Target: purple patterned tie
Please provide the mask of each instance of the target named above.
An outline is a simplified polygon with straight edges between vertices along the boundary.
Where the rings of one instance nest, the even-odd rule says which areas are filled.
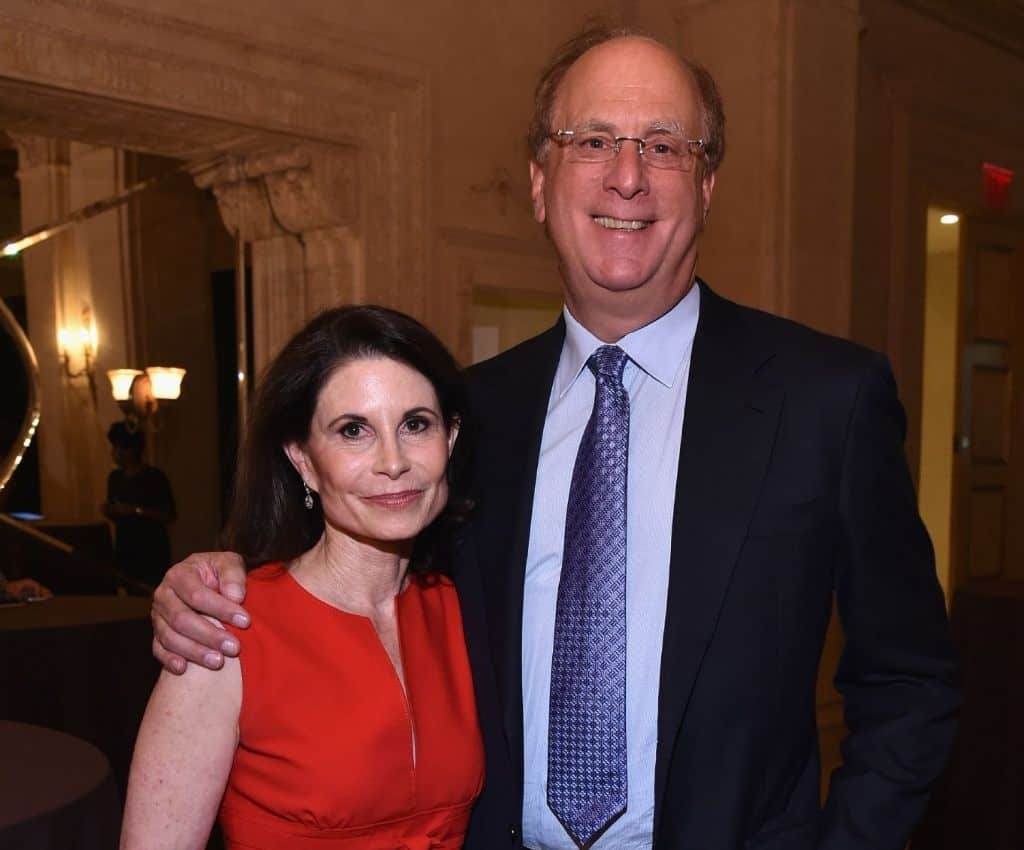
[[[630,400],[621,382],[627,355],[618,346],[600,347],[587,362],[597,381],[594,406],[577,454],[569,493],[563,561],[558,591],[553,648],[549,718],[547,802],[550,808],[579,848],[588,848],[627,807],[627,777],[625,707],[626,627],[625,607],[626,547],[626,498]]]

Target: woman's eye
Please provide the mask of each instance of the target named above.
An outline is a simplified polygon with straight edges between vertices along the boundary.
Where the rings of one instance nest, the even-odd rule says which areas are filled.
[[[363,427],[360,423],[354,422],[348,422],[341,427],[339,433],[344,437],[351,439],[357,439],[363,434]]]
[[[406,420],[405,425],[406,430],[411,433],[421,433],[429,429],[431,423],[426,417],[416,416]]]

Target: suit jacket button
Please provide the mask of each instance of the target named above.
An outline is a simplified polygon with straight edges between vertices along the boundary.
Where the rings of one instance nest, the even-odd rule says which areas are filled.
[[[518,827],[514,824],[509,824],[508,829],[508,833],[511,841],[515,842],[519,840],[520,835]]]

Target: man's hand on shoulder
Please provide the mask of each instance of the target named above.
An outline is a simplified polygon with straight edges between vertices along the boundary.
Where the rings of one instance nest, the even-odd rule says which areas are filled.
[[[224,630],[221,623],[228,622],[239,628],[247,628],[250,622],[248,614],[241,606],[245,593],[246,576],[243,562],[239,555],[229,552],[194,554],[170,568],[155,591],[151,614],[154,630],[153,653],[157,660],[171,673],[182,674],[190,661],[216,671],[224,664],[224,656],[237,656],[240,648],[236,638]]]

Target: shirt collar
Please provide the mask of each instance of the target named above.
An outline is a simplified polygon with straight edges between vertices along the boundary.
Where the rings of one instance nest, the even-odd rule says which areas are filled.
[[[669,389],[678,375],[683,360],[689,357],[698,321],[700,302],[700,287],[695,283],[687,294],[669,311],[654,321],[622,337],[616,344],[622,348],[634,364]],[[605,344],[575,319],[567,308],[563,306],[566,334],[555,378],[554,386],[556,397],[561,397],[569,390],[585,367],[588,359],[596,349]]]

